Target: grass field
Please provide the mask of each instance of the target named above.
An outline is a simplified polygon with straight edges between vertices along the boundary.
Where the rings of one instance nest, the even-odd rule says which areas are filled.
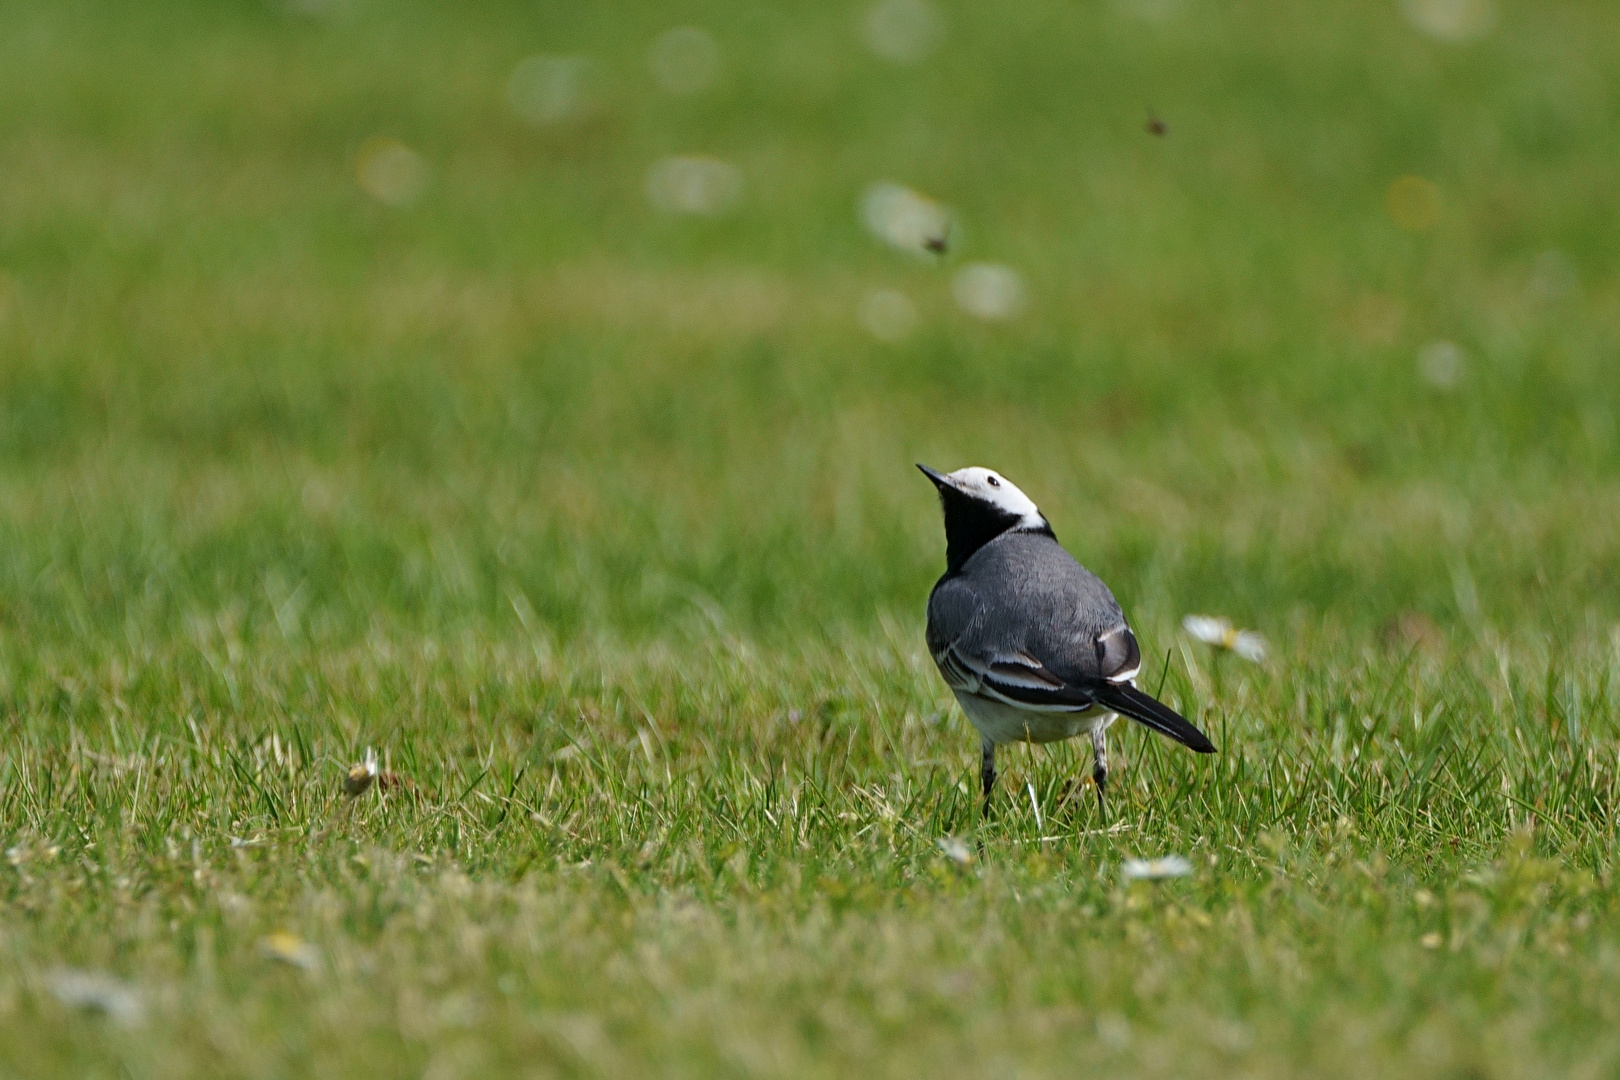
[[[1619,36],[1602,0],[1034,1],[1012,5],[667,4],[0,0],[0,1046],[0,1076],[861,1076],[1608,1077],[1620,1072],[1620,383]],[[1221,747],[1208,759],[1121,727],[1109,822],[1100,820],[1077,746],[1009,750],[992,817],[977,816],[977,743],[922,647],[922,606],[944,555],[935,496],[911,464],[995,466],[1032,494],[1072,552],[1111,583],[1141,634],[1149,677]],[[896,252],[862,224],[862,195],[880,181],[910,186],[952,209],[948,252]],[[981,261],[1015,269],[1024,297],[1008,319],[981,320],[957,304],[961,270]],[[1263,665],[1209,650],[1180,631],[1185,613],[1222,614],[1270,639]],[[1124,860],[1179,854],[1189,877],[1128,883]],[[371,747],[388,781],[346,800],[344,775]],[[662,195],[667,158],[694,155],[700,179]]]

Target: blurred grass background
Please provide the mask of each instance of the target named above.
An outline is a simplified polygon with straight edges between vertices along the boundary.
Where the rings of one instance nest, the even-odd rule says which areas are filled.
[[[787,637],[916,611],[940,560],[934,507],[910,462],[993,464],[1033,492],[1066,540],[1147,618],[1213,607],[1280,630],[1289,615],[1371,629],[1410,607],[1449,624],[1464,575],[1493,621],[1546,629],[1616,617],[1615,461],[1614,102],[1602,4],[1505,9],[1485,39],[1457,46],[1420,34],[1395,5],[1030,4],[1013,11],[948,10],[936,50],[906,66],[862,48],[860,9],[822,4],[759,13],[725,6],[563,11],[529,5],[331,4],[7,4],[0,100],[4,513],[7,625],[53,639],[112,618],[163,636],[187,613],[235,605],[257,626],[294,592],[301,631],[349,638],[374,620],[519,632],[513,598],[552,633],[660,636],[704,607],[742,634]],[[867,184],[910,184],[954,209],[961,240],[942,261],[908,260],[867,235],[857,209]],[[663,213],[644,194],[648,172],[669,154],[709,154],[740,169],[742,194],[721,218]],[[576,114],[536,127],[508,104],[513,67],[532,54],[584,57],[589,78]],[[659,91],[646,58],[659,33],[684,22],[707,26],[721,61],[712,87],[683,97]],[[986,325],[951,304],[950,273],[971,259],[1007,263],[1023,276],[1029,301],[1016,320]],[[408,206],[385,205],[357,184],[357,156],[375,138],[399,140],[425,175]],[[863,296],[899,289],[920,313],[915,332],[897,344],[873,340],[858,321]],[[1431,181],[1440,197],[1432,227],[1409,233],[1391,220],[1387,191],[1404,174]],[[1435,340],[1456,342],[1466,359],[1449,391],[1423,382],[1417,356]]]
[[[1501,1075],[1614,1067],[1615,624],[1620,618],[1617,232],[1620,40],[1601,1],[1343,0],[1317,5],[1148,0],[758,5],[0,0],[0,841],[2,1067],[33,1075],[465,1073],[748,1075],[996,1073],[1094,1060],[1123,1075]],[[935,848],[939,835],[974,829],[972,739],[921,651],[922,604],[944,558],[936,501],[912,462],[997,467],[1037,499],[1072,552],[1112,584],[1154,656],[1172,652],[1166,692],[1219,735],[1219,762],[1200,765],[1128,733],[1115,835],[1064,798],[1073,748],[1013,757],[1004,812],[966,870]],[[138,1036],[61,1012],[47,974],[62,964],[109,969],[141,989],[150,1021]],[[950,251],[896,252],[862,221],[878,182],[904,184],[951,209]],[[1226,614],[1271,638],[1268,667],[1208,662],[1175,628],[1192,611]],[[412,783],[338,822],[337,778],[369,743]],[[1161,899],[1117,884],[1121,854],[1191,853],[1197,876]],[[973,263],[1010,267],[1024,294],[1003,319],[979,319],[956,298]],[[733,196],[684,214],[658,193],[670,159],[692,157]],[[287,925],[319,945],[320,962],[266,967],[261,938]],[[689,69],[660,75],[659,43],[685,25]],[[894,293],[912,319],[873,320],[874,296]]]

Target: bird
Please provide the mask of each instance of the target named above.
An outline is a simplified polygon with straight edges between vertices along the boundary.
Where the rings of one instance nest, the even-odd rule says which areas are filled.
[[[1110,589],[1062,548],[1049,522],[1026,494],[994,470],[972,466],[946,474],[918,464],[939,491],[946,536],[946,570],[928,597],[926,647],[982,741],[983,814],[989,815],[997,746],[1017,741],[1047,743],[1089,734],[1099,812],[1106,815],[1107,728],[1122,714],[1203,755],[1216,751],[1206,735],[1180,714],[1134,685],[1142,663],[1138,643]]]

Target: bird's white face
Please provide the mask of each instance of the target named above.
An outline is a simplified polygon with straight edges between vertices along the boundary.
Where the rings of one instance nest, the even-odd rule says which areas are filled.
[[[1045,520],[1032,500],[1015,485],[994,471],[981,467],[967,467],[945,475],[948,482],[959,491],[990,504],[1019,520],[1021,527],[1039,527],[1045,525]]]

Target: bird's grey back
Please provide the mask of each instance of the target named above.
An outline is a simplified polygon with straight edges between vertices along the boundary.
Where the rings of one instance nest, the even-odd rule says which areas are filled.
[[[979,656],[1013,648],[1029,654],[1066,681],[1100,676],[1100,661],[1095,644],[1099,636],[1125,624],[1123,613],[1107,586],[1070,556],[1052,536],[1029,532],[1009,532],[986,544],[955,573],[941,579],[929,599],[927,637],[932,654],[953,643]]]

